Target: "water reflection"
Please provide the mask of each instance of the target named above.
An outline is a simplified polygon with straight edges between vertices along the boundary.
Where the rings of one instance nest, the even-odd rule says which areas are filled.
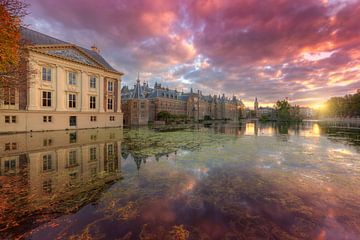
[[[157,132],[144,128],[130,130],[112,129],[35,133],[0,136],[0,193],[2,197],[0,208],[0,238],[51,239],[210,239],[272,238],[287,239],[337,239],[341,238],[354,239],[360,234],[360,177],[359,134],[347,133],[343,129],[331,130],[313,122],[306,122],[296,125],[284,124],[280,125],[252,122],[241,124],[214,124],[206,127],[199,125],[181,131]]]
[[[107,183],[112,182],[120,178],[121,161],[120,160],[122,131],[96,130],[85,130],[81,131],[65,132],[60,131],[54,132],[20,134],[0,136],[0,146],[5,146],[0,153],[0,178],[2,202],[0,209],[0,232],[20,233],[32,228],[32,224],[38,225],[58,215],[75,211],[81,206],[94,200],[96,193],[106,187]],[[9,149],[8,145],[15,146]]]

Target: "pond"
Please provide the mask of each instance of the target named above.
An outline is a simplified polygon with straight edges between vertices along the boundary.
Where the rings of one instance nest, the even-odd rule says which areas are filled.
[[[297,126],[251,123],[196,125],[176,131],[160,131],[147,128],[129,129],[99,129],[72,131],[43,132],[0,136],[0,239],[226,239],[359,239],[360,233],[360,131],[322,126],[315,122],[305,122]]]

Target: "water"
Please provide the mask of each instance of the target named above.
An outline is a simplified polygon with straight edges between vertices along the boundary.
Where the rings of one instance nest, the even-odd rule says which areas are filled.
[[[27,239],[330,239],[359,239],[360,233],[360,132],[355,130],[333,129],[309,122],[296,126],[255,124],[194,126],[188,129],[177,131],[155,131],[146,128],[134,129],[103,129],[9,135],[0,135],[0,239],[22,238]]]

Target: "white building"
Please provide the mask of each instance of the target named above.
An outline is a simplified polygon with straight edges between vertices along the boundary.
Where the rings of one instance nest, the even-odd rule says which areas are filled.
[[[110,66],[101,56],[98,49],[94,47],[90,50],[51,37],[26,28],[21,28],[21,35],[26,44],[25,50],[27,55],[28,65],[30,72],[28,79],[23,80],[23,84],[11,89],[0,89],[5,97],[0,103],[0,132],[17,132],[51,130],[109,127],[117,127],[122,126],[121,97],[121,77],[123,73],[119,72]]]

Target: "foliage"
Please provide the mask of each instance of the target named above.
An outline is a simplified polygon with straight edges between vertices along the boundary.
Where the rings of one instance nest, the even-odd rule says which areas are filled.
[[[291,106],[287,99],[282,99],[284,100],[278,100],[275,105],[275,109],[276,115],[278,121],[286,122],[295,121],[301,121],[300,114],[300,110],[299,106]]]
[[[321,115],[327,117],[359,117],[360,115],[360,89],[354,94],[350,94],[343,97],[333,97],[328,100],[325,104],[325,106],[321,111]]]
[[[207,115],[205,115],[204,118],[205,121],[208,121],[212,120],[211,116]]]
[[[168,122],[175,117],[170,113],[166,111],[160,111],[157,115],[158,120],[160,120]]]
[[[21,50],[20,33],[20,26],[22,18],[27,14],[26,9],[28,5],[18,0],[0,0],[0,89],[15,88],[21,85],[25,79],[28,72],[26,67],[26,63],[21,60],[25,59]],[[0,100],[3,100],[2,91],[0,91]]]
[[[12,69],[18,65],[19,60],[20,38],[19,28],[21,22],[21,18],[26,15],[26,9],[27,5],[18,0],[0,0],[0,63],[0,71],[1,75],[11,72]]]
[[[261,115],[259,119],[260,121],[264,122],[269,121],[269,116],[265,115]]]
[[[171,112],[165,111],[160,111],[157,115],[157,119],[163,121],[168,122],[166,123],[171,122],[179,120],[181,121],[182,120],[186,120],[187,118],[187,116],[182,114],[183,115],[176,115],[169,113]]]

